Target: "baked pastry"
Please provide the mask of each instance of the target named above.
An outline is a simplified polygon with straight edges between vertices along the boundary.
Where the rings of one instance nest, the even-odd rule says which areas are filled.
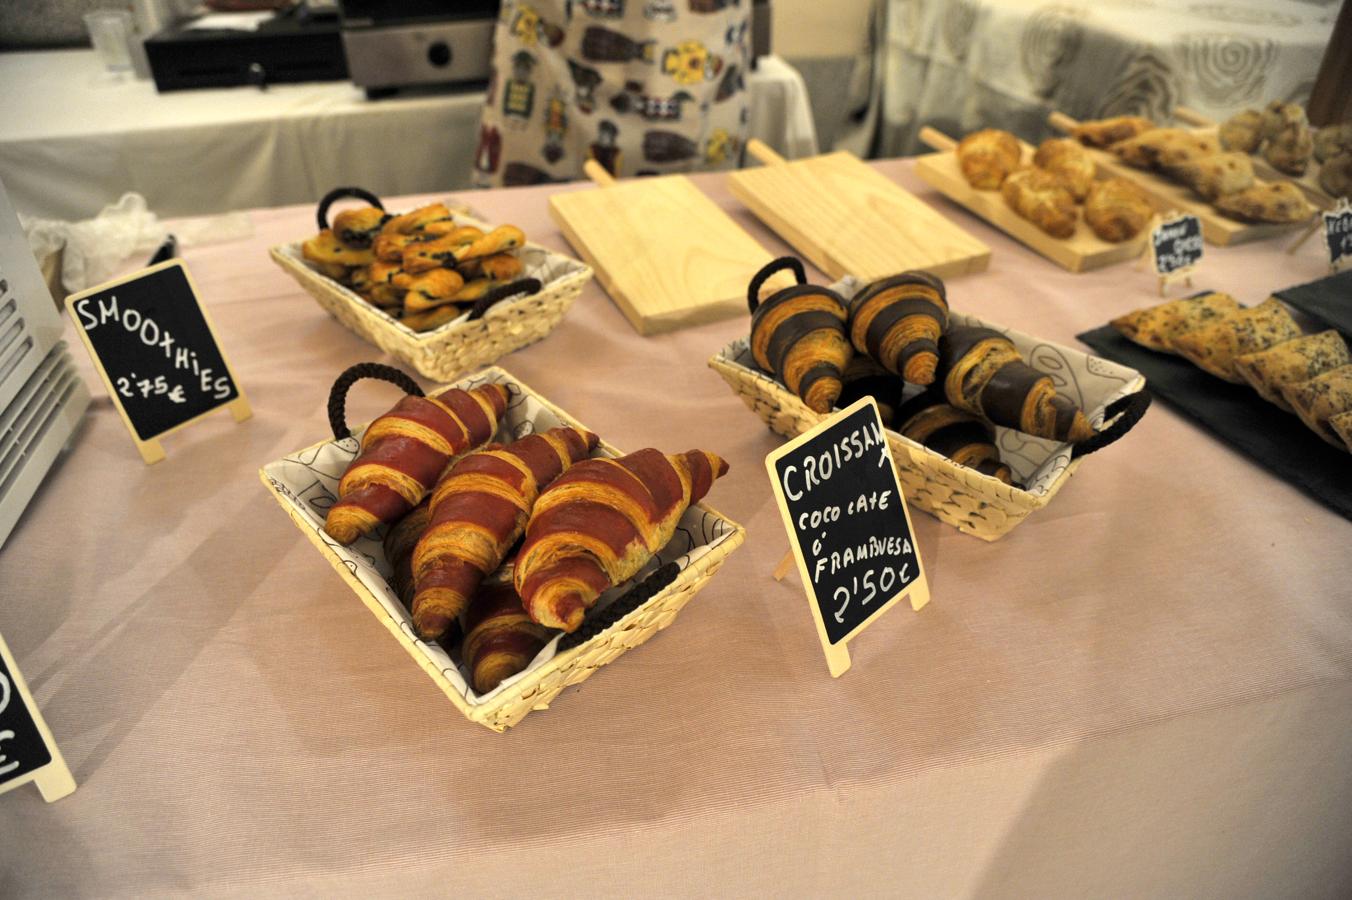
[[[437,202],[413,210],[407,213],[390,217],[384,224],[381,232],[387,235],[396,234],[407,235],[421,231],[434,222],[441,222],[453,220],[452,212],[443,203]]]
[[[1313,154],[1313,140],[1304,109],[1296,104],[1284,104],[1275,111],[1276,122],[1269,121],[1265,130],[1268,139],[1263,149],[1264,158],[1275,168],[1288,175],[1299,176],[1305,173]]]
[[[1352,411],[1352,365],[1346,365],[1323,373],[1308,381],[1286,386],[1282,389],[1283,396],[1304,423],[1329,443],[1344,449],[1347,447],[1339,435],[1329,424],[1333,416]]]
[[[1337,330],[1328,330],[1317,334],[1307,335],[1278,344],[1266,350],[1239,356],[1235,361],[1235,372],[1265,399],[1288,411],[1294,411],[1280,394],[1282,387],[1311,379],[1327,371],[1352,363],[1346,341]]]
[[[1241,309],[1206,326],[1195,328],[1173,339],[1172,346],[1180,355],[1210,374],[1233,383],[1244,383],[1236,369],[1236,358],[1267,349],[1301,336],[1300,329],[1284,306],[1275,298],[1269,298],[1257,306]]]
[[[1213,200],[1219,196],[1247,189],[1254,184],[1253,165],[1250,156],[1239,152],[1227,152],[1191,160],[1169,169],[1169,174],[1190,187],[1207,200]]]
[[[1110,150],[1129,165],[1145,169],[1167,169],[1195,159],[1213,155],[1221,151],[1218,142],[1211,138],[1197,135],[1188,130],[1176,128],[1159,128],[1111,145]]]
[[[1264,115],[1260,110],[1247,109],[1226,120],[1219,128],[1219,140],[1223,150],[1248,154],[1255,152],[1262,143],[1264,128]]]
[[[956,462],[1008,484],[1014,483],[1011,469],[1001,461],[992,428],[985,420],[948,404],[942,389],[933,388],[905,402],[898,410],[893,430],[910,439]]]
[[[928,385],[933,382],[938,362],[938,340],[948,323],[948,308],[943,281],[927,272],[912,271],[873,282],[861,289],[849,302],[849,339],[857,352],[867,354],[887,370],[914,384]]]
[[[525,244],[525,236],[521,229],[512,225],[501,225],[471,242],[460,246],[454,252],[455,262],[460,263],[496,255],[518,249]]]
[[[1007,176],[1020,166],[1022,155],[1022,146],[1014,135],[1006,131],[995,129],[984,129],[969,134],[960,141],[956,149],[956,153],[960,168],[967,181],[975,188],[983,190],[994,190],[999,188]]]
[[[412,557],[413,551],[428,523],[430,515],[429,502],[425,497],[422,502],[400,520],[389,530],[383,543],[386,559],[392,568],[391,586],[402,603],[411,610],[413,598],[414,582],[412,571]]]
[[[509,253],[499,253],[494,255],[471,260],[461,264],[458,270],[465,278],[467,282],[474,279],[483,279],[493,283],[500,283],[512,280],[521,274],[524,267],[519,259]]]
[[[1111,321],[1111,326],[1128,339],[1148,349],[1169,353],[1177,353],[1172,341],[1191,330],[1207,326],[1239,311],[1242,307],[1235,298],[1228,294],[1217,292],[1209,292],[1198,296],[1170,301],[1130,312]]]
[[[1327,159],[1322,166],[1319,173],[1319,184],[1331,197],[1343,197],[1352,196],[1352,150],[1345,150]]]
[[[1344,153],[1352,152],[1352,121],[1339,124],[1329,125],[1319,129],[1313,134],[1313,154],[1316,160],[1323,163],[1334,157]]]
[[[1001,193],[1007,205],[1017,213],[1051,236],[1064,239],[1074,235],[1078,214],[1073,195],[1060,177],[1044,170],[1033,168],[1017,171],[1007,177],[1001,187]]]
[[[1084,203],[1084,219],[1094,233],[1102,240],[1115,243],[1129,240],[1139,234],[1149,223],[1154,213],[1148,197],[1140,187],[1128,179],[1117,177],[1095,182],[1091,187]]]
[[[844,372],[842,390],[837,402],[838,407],[845,408],[866,395],[873,397],[878,406],[880,415],[885,426],[891,426],[897,408],[901,403],[906,383],[898,376],[889,372],[867,355],[857,354],[850,359]]]
[[[405,312],[419,312],[451,302],[464,285],[464,278],[452,269],[438,268],[415,275],[403,273],[392,276],[392,285],[405,291],[403,302]]]
[[[430,519],[411,557],[416,590],[412,607],[414,630],[424,640],[438,640],[461,614],[485,577],[498,568],[523,532],[539,493],[572,465],[586,458],[597,442],[596,435],[576,428],[561,427],[522,438],[504,447],[494,445],[461,458],[437,484],[430,497]]]
[[[1095,180],[1095,165],[1081,144],[1069,138],[1053,138],[1045,141],[1038,147],[1034,157],[1034,165],[1061,178],[1076,202],[1083,202]]]
[[[413,244],[427,241],[428,237],[420,233],[405,234],[397,233],[383,233],[374,239],[372,250],[377,260],[390,264],[401,265],[405,251]]]
[[[376,260],[370,247],[362,248],[348,247],[341,242],[331,229],[326,229],[302,243],[302,256],[306,259],[320,264],[350,267],[367,265]]]
[[[684,510],[707,493],[714,480],[727,472],[727,463],[715,455],[698,449],[671,456],[649,448],[615,459],[590,459],[575,465],[539,496],[527,526],[525,540],[515,562],[514,584],[532,621],[573,633],[602,592],[633,577],[671,538]]]
[[[448,233],[429,240],[410,243],[405,247],[402,258],[403,268],[410,273],[418,273],[447,265],[453,266],[459,261],[456,253],[485,236],[481,230],[472,226],[459,226]]]
[[[1267,183],[1257,183],[1245,190],[1217,197],[1212,203],[1218,211],[1240,220],[1258,223],[1291,224],[1306,221],[1316,212],[1307,201],[1301,190],[1289,181]]]
[[[462,651],[463,660],[470,673],[471,685],[477,694],[485,694],[496,688],[503,680],[524,670],[553,637],[554,632],[531,621],[511,583],[495,583],[481,588],[474,597],[465,615],[465,638]]]
[[[832,409],[841,391],[843,371],[853,352],[846,336],[847,307],[844,299],[828,288],[807,284],[800,284],[776,292],[757,306],[752,317],[750,347],[756,364],[779,379],[813,411],[825,414]]]
[[[1345,449],[1352,451],[1352,411],[1338,413],[1329,418],[1329,425],[1332,430],[1342,440]]]
[[[360,453],[347,468],[338,485],[339,499],[329,510],[323,530],[344,546],[371,532],[379,525],[397,522],[421,502],[453,458],[489,441],[506,409],[508,391],[502,384],[488,384],[469,391],[453,388],[433,397],[406,396],[390,411],[373,421],[362,436]]]
[[[1071,135],[1085,145],[1102,148],[1134,137],[1156,128],[1155,124],[1147,118],[1128,115],[1081,123],[1072,130]]]
[[[363,249],[371,247],[374,240],[391,216],[383,210],[373,207],[366,207],[358,209],[343,210],[334,217],[332,231],[341,243],[350,248]]]
[[[1083,413],[1071,399],[1057,393],[1050,377],[1034,369],[1023,361],[1011,340],[993,329],[952,325],[940,342],[941,365],[939,375],[947,401],[957,408],[982,417],[990,422],[1054,441],[1080,442],[1093,436],[1095,432]]]

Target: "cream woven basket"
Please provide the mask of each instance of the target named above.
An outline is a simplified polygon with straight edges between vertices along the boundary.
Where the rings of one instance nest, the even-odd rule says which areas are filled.
[[[328,509],[336,499],[337,481],[357,452],[359,429],[349,438],[322,441],[261,468],[260,479],[296,525],[378,619],[466,718],[502,733],[533,711],[545,709],[564,688],[585,681],[594,671],[641,644],[667,626],[745,539],[744,528],[703,503],[692,505],[683,516],[672,540],[634,580],[605,594],[576,634],[555,636],[524,671],[505,680],[492,692],[476,695],[457,659],[439,645],[418,639],[412,629],[411,616],[388,583],[391,571],[382,547],[384,530],[344,548],[321,530]],[[467,390],[490,382],[506,385],[510,395],[507,411],[495,439],[507,441],[560,425],[586,427],[501,368],[493,367],[451,385]],[[622,452],[602,441],[594,455],[617,456]]]
[[[1001,456],[1025,487],[1015,487],[965,466],[890,430],[887,436],[908,503],[971,535],[991,542],[1004,536],[1036,510],[1048,504],[1088,454],[1118,439],[1139,421],[1149,403],[1144,377],[1133,369],[967,315],[951,313],[953,322],[995,329],[1010,338],[1030,365],[1052,376],[1058,391],[1074,399],[1101,433],[1091,446],[1060,444],[1004,428],[995,429]],[[781,383],[755,365],[745,338],[734,341],[709,360],[709,366],[719,373],[751,410],[778,434],[793,438],[827,418],[813,411]],[[831,287],[846,297],[853,296],[860,284],[849,277]],[[1117,419],[1104,430],[1105,420]]]
[[[408,365],[427,378],[443,382],[493,362],[507,354],[544,338],[561,320],[594,273],[583,263],[529,242],[518,253],[525,267],[521,277],[538,279],[543,287],[536,294],[499,301],[476,319],[468,313],[430,332],[416,332],[365,300],[355,292],[320,273],[303,258],[300,241],[270,248],[272,260],[291,275],[320,305],[356,334]],[[457,221],[489,229],[486,223],[457,211]],[[320,225],[322,229],[328,206],[321,204]]]

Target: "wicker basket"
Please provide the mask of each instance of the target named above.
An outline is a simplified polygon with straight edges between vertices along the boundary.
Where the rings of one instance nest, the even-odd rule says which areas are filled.
[[[997,540],[1054,497],[1078,467],[1084,456],[1115,441],[1133,427],[1150,403],[1144,379],[1137,371],[965,315],[951,314],[954,322],[994,328],[1012,339],[1023,355],[1036,367],[1052,374],[1061,392],[1067,393],[1072,374],[1077,399],[1096,427],[1117,416],[1117,420],[1089,445],[1058,444],[1001,428],[996,428],[1002,458],[1020,474],[1027,489],[1012,486],[973,470],[890,430],[886,433],[908,503],[967,533],[988,541]],[[792,437],[809,430],[827,417],[813,411],[783,385],[754,365],[744,339],[733,342],[709,360],[709,364],[775,433]]]
[[[534,244],[527,244],[519,251],[525,266],[524,276],[540,279],[544,288],[531,296],[501,301],[487,310],[483,317],[473,321],[467,314],[432,331],[417,333],[347,288],[316,271],[302,256],[300,242],[272,247],[269,254],[278,265],[294,277],[315,300],[351,330],[432,380],[444,381],[493,362],[507,354],[542,339],[558,324],[594,273],[582,263]],[[483,224],[470,217],[459,215],[466,224]]]
[[[321,530],[325,515],[334,498],[338,478],[357,451],[356,439],[322,441],[261,468],[262,481],[294,522],[386,628],[467,718],[501,733],[535,710],[545,709],[563,689],[586,679],[596,670],[666,627],[745,539],[744,529],[704,503],[695,504],[686,512],[674,538],[649,567],[675,579],[650,596],[624,586],[606,594],[578,633],[554,638],[525,671],[505,680],[491,693],[475,695],[455,660],[439,646],[419,640],[413,633],[410,615],[387,583],[388,568],[379,539],[362,539],[348,547],[339,546]],[[561,424],[583,425],[503,370],[495,366],[453,385],[467,389],[490,382],[506,384],[511,396],[499,437],[509,439]],[[610,456],[621,455],[615,448],[601,441],[597,453]],[[646,569],[632,584],[649,578]]]

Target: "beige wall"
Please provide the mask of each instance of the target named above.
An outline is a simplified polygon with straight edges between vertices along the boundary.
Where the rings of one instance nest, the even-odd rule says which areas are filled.
[[[864,52],[870,11],[876,0],[832,0],[826,4],[818,0],[772,0],[773,14],[773,47],[777,54],[789,59],[851,56]]]

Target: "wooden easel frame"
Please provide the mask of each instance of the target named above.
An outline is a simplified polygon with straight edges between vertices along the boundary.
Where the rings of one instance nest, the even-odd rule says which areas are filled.
[[[0,785],[0,794],[32,782],[36,783],[45,801],[50,803],[65,797],[76,789],[76,783],[37,705],[33,699],[25,680],[14,659],[2,635],[0,635],[0,654],[10,675],[14,694],[30,715],[52,759],[48,764]]]
[[[766,458],[766,466],[775,499],[789,540],[790,554],[796,560],[802,585],[832,677],[840,677],[852,666],[847,644],[903,598],[907,598],[913,610],[918,611],[930,601],[930,592],[926,570],[918,547],[910,513],[902,489],[895,459],[884,443],[881,450],[889,460],[897,497],[915,553],[917,577],[876,609],[861,623],[833,644],[830,639],[819,607],[813,591],[810,571],[804,557],[776,469],[777,462],[834,425],[865,406],[871,407],[881,432],[883,425],[875,398],[865,396],[769,454]],[[774,576],[778,581],[787,574],[789,556],[776,567]]]
[[[162,460],[167,456],[159,439],[189,426],[222,408],[228,408],[237,423],[251,418],[252,411],[243,387],[230,364],[211,318],[201,300],[191,273],[181,259],[171,259],[68,296],[65,300],[64,305],[107,390],[144,462],[149,465]],[[177,267],[181,269],[213,342],[219,352],[227,374],[239,394],[236,398],[213,407],[177,425],[144,439],[140,437],[88,334],[81,323],[74,307],[75,303],[85,298],[156,273],[171,267]]]

